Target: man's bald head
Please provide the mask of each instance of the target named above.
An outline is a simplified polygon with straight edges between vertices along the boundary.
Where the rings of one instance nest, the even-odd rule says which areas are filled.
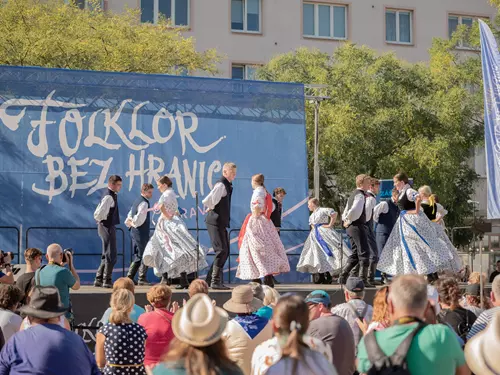
[[[63,251],[62,247],[58,244],[55,243],[50,245],[47,248],[47,252],[46,254],[49,261],[59,261],[60,255],[61,255]]]

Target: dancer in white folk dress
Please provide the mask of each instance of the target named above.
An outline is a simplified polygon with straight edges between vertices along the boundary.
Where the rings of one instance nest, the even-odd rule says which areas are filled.
[[[320,207],[318,198],[311,198],[308,203],[308,208],[312,213],[309,219],[309,223],[311,227],[311,231],[304,245],[297,267],[297,271],[305,273],[312,273],[314,283],[319,284],[327,284],[331,283],[332,275],[339,272],[344,264],[346,264],[351,250],[346,246],[342,246],[342,239],[341,234],[335,231],[333,227],[337,217],[337,213],[333,209]]]
[[[250,205],[251,213],[247,216],[240,232],[239,241],[240,256],[236,277],[245,280],[252,280],[260,282],[260,278],[264,278],[264,283],[269,286],[274,287],[272,275],[291,271],[286,253],[277,231],[270,217],[272,210],[272,199],[270,194],[266,190],[264,186],[264,175],[258,174],[252,177],[252,186],[254,190]]]
[[[168,176],[163,176],[157,182],[158,188],[163,193],[155,208],[160,210],[161,214],[155,228],[155,232],[148,243],[143,258],[143,263],[147,266],[154,268],[155,275],[162,276],[162,283],[168,283],[168,277],[173,278],[180,277],[180,284],[177,289],[186,289],[189,285],[187,274],[196,272],[209,266],[206,261],[206,249],[198,245],[196,241],[189,232],[185,224],[178,213],[178,207],[176,195],[172,187],[172,182]]]
[[[408,176],[404,173],[399,173],[393,177],[395,188],[399,190],[398,203],[401,213],[382,251],[378,267],[380,271],[390,275],[398,275],[411,273],[427,275],[432,282],[435,274],[439,269],[440,265],[449,260],[448,249],[443,247],[438,238],[435,227],[420,208],[421,198],[417,192],[408,184]]]
[[[438,265],[440,270],[450,270],[455,273],[458,273],[462,268],[462,262],[455,247],[454,247],[445,231],[445,227],[441,224],[444,216],[448,213],[443,206],[435,201],[435,196],[433,195],[430,187],[426,185],[419,188],[419,193],[422,198],[422,203],[421,205],[424,212],[434,225],[438,238],[442,243],[443,247],[447,248],[449,259],[442,264]]]

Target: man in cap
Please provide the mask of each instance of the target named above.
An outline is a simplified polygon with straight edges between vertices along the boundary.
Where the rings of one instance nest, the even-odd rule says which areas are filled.
[[[18,375],[23,374],[41,375],[45,374],[64,375],[101,375],[94,357],[81,337],[74,333],[60,326],[60,318],[68,310],[62,305],[57,287],[51,286],[35,286],[29,304],[22,307],[19,311],[27,316],[31,324],[31,328],[17,333],[8,341],[0,354],[0,374]]]
[[[334,314],[340,316],[347,320],[353,332],[356,346],[357,346],[363,334],[358,325],[358,321],[364,321],[368,324],[372,321],[373,309],[371,305],[367,304],[364,300],[365,292],[364,293],[365,287],[363,279],[356,277],[349,277],[346,282],[345,287],[345,292],[344,292],[346,303],[338,305],[330,311]]]
[[[355,349],[353,333],[347,321],[343,318],[331,313],[331,303],[330,296],[324,290],[315,290],[308,295],[305,300],[309,309],[309,317],[310,323],[307,334],[321,340],[332,349],[332,362],[339,375],[352,375],[355,370]]]

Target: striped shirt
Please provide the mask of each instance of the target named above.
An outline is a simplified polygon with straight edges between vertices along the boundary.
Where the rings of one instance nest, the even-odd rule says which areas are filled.
[[[499,307],[495,307],[487,310],[480,314],[479,316],[471,328],[467,336],[467,340],[469,340],[474,336],[484,330],[492,319],[495,314],[500,311],[500,305]]]

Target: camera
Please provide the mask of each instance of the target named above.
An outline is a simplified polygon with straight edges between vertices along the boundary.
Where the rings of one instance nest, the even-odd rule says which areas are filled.
[[[68,255],[66,254],[70,253],[72,255],[74,254],[74,250],[71,248],[66,248],[68,249],[64,249],[63,252],[62,263],[68,263],[69,259]]]
[[[4,252],[0,250],[0,267],[2,267],[2,268],[11,263],[14,257],[14,254],[11,252]]]

